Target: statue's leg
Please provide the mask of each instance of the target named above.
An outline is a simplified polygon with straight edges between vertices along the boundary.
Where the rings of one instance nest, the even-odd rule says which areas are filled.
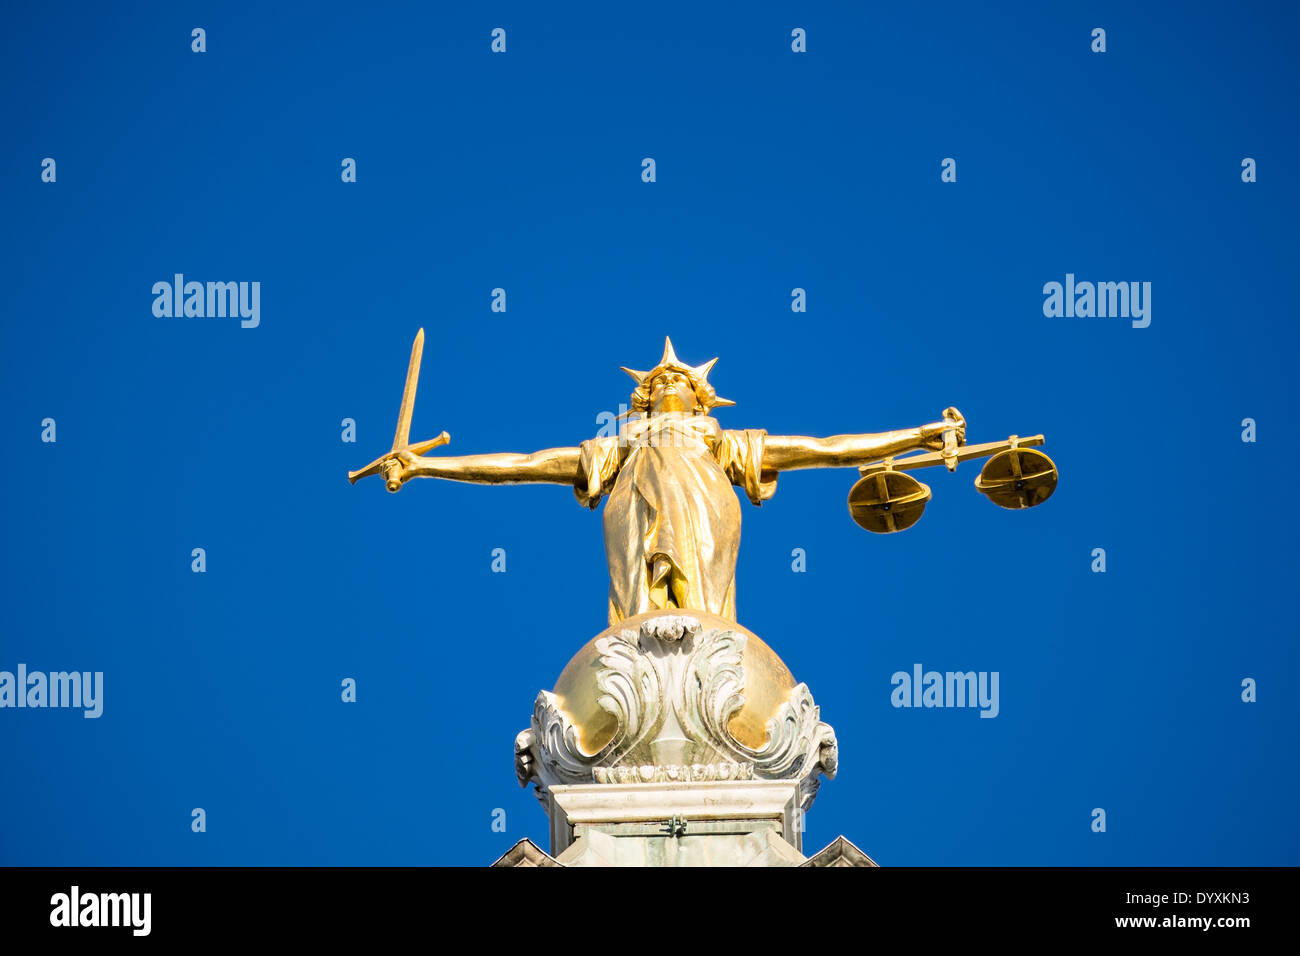
[[[733,576],[726,590],[722,607],[719,616],[729,620],[735,621],[737,619],[735,605],[735,580]]]
[[[674,608],[682,606],[681,599],[684,593],[684,577],[667,554],[657,553],[650,558],[650,568],[649,603],[654,608]]]
[[[608,601],[608,622],[610,626],[617,625],[625,616],[623,610],[619,607],[614,589],[611,583]]]

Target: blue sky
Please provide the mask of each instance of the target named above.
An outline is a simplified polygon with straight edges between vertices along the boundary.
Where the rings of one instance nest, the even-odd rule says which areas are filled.
[[[1053,499],[1033,512],[1001,512],[971,489],[978,466],[924,475],[936,495],[919,525],[896,536],[870,536],[847,517],[852,470],[789,473],[761,509],[744,502],[738,613],[808,683],[839,738],[842,766],[807,816],[810,848],[844,834],[883,864],[1296,864],[1295,386],[1294,6],[1181,4],[1164,12],[1108,3],[855,7],[839,4],[540,8],[533,4],[309,6],[54,3],[11,10],[0,48],[3,435],[0,669],[104,671],[104,714],[0,709],[0,862],[20,864],[486,864],[525,835],[545,845],[545,816],[513,779],[512,741],[570,656],[603,627],[607,584],[599,519],[560,486],[489,488],[424,481],[389,496],[375,478],[351,488],[344,476],[388,448],[414,330],[428,333],[412,437],[451,432],[450,453],[535,450],[590,438],[631,389],[619,366],[649,368],[668,333],[686,362],[713,358],[723,427],[818,435],[914,427],[957,405],[975,442],[1043,432],[1062,479]],[[1000,672],[1000,714],[890,707],[891,673],[924,668]],[[1152,323],[1044,317],[1042,286],[1070,273],[1082,280],[1152,282]],[[178,273],[199,281],[260,281],[261,322],[153,316],[151,286]],[[339,701],[344,676],[358,680],[358,703]],[[492,28],[507,30],[507,53],[489,52]],[[491,573],[492,549],[506,548],[508,573]],[[340,181],[342,158],[357,159],[357,183]],[[957,183],[939,181],[944,157],[957,159]],[[1107,29],[1107,52],[1090,52],[1092,28]],[[207,833],[190,832],[193,807],[207,810]],[[207,52],[191,53],[191,28],[206,29]],[[793,28],[807,30],[808,53],[790,51]],[[1242,158],[1257,160],[1258,182],[1241,182]],[[794,287],[807,290],[808,312],[790,312]],[[507,312],[490,311],[492,288],[507,290]],[[56,419],[57,443],[41,442],[42,419]],[[357,443],[340,441],[344,417],[357,421]],[[207,572],[189,570],[194,547],[206,549]],[[1093,548],[1106,549],[1107,573],[1091,572]],[[1258,702],[1240,700],[1245,677],[1258,681]],[[642,158],[655,158],[657,182],[641,182]],[[56,159],[57,182],[41,182],[43,158]]]

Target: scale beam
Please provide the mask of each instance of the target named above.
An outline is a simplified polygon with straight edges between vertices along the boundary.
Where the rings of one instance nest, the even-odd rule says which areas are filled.
[[[947,455],[943,452],[933,452],[884,460],[859,467],[860,474],[864,476],[887,470],[898,471],[907,471],[927,467],[946,464],[951,460],[958,462],[987,457],[1018,447],[1022,448],[1042,445],[1045,440],[1044,434],[1027,437],[1012,436],[1004,441],[961,446],[952,455]]]

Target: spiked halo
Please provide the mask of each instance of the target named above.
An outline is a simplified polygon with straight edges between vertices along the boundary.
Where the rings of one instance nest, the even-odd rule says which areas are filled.
[[[677,371],[687,376],[695,392],[698,404],[706,413],[714,407],[733,406],[735,402],[718,396],[708,381],[708,374],[718,359],[714,358],[699,366],[689,366],[677,358],[670,338],[666,336],[663,356],[655,367],[648,371],[639,371],[625,367],[621,368],[638,383],[632,397],[633,410],[644,411],[648,408],[649,385],[657,375],[666,371]]]

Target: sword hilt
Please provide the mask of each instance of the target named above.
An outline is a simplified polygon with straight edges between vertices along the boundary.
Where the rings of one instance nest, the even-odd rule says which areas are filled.
[[[399,448],[395,447],[383,456],[376,459],[362,469],[348,474],[349,481],[354,484],[360,479],[375,474],[380,474],[385,480],[385,485],[390,492],[397,492],[401,487],[399,463],[395,456],[400,452],[409,452],[415,455],[421,455],[432,449],[449,443],[450,439],[449,433],[444,430],[436,438]]]
[[[395,459],[390,459],[381,466],[381,472],[385,480],[385,487],[391,493],[396,493],[401,489],[402,485],[400,478],[400,463]]]

